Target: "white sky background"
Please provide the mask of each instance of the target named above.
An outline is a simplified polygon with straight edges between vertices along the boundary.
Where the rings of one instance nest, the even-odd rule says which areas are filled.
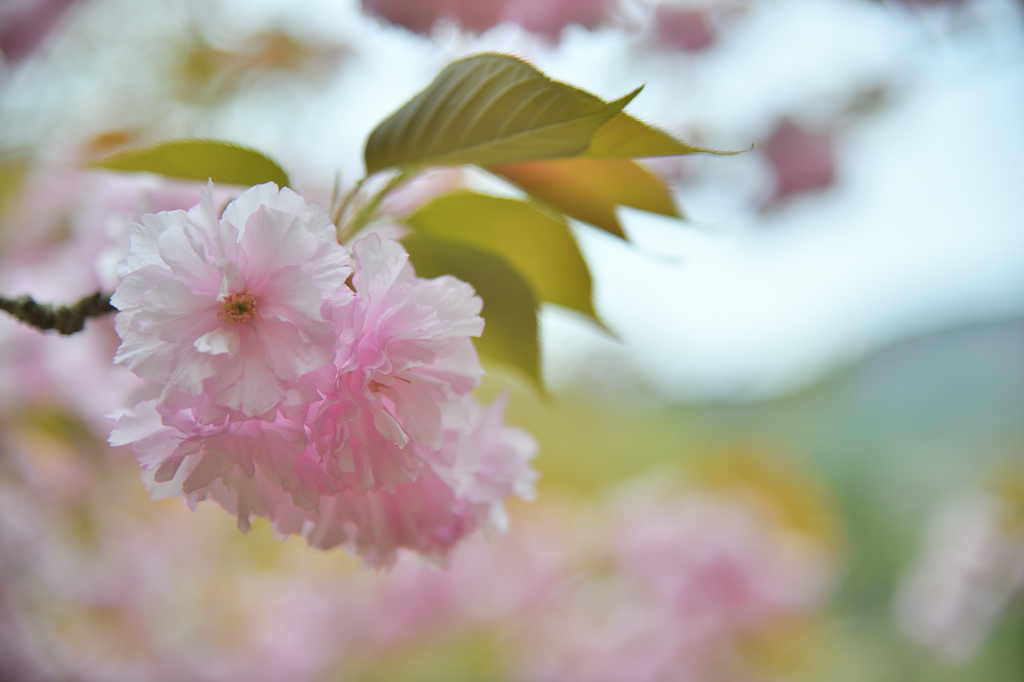
[[[265,150],[287,167],[300,191],[324,198],[338,169],[347,183],[362,175],[362,146],[371,128],[429,82],[449,60],[479,50],[501,50],[526,56],[547,73],[611,99],[647,83],[628,111],[663,128],[699,135],[701,143],[720,148],[745,148],[784,113],[822,122],[854,92],[883,82],[891,86],[888,105],[845,128],[838,138],[838,184],[826,192],[799,199],[764,217],[753,208],[770,190],[770,176],[757,154],[688,161],[697,181],[678,193],[679,204],[693,221],[683,224],[631,210],[621,214],[633,247],[583,226],[576,230],[595,277],[597,308],[624,343],[611,342],[569,313],[546,311],[543,320],[545,372],[554,386],[579,371],[610,372],[609,363],[632,366],[673,399],[744,399],[783,392],[815,378],[832,366],[905,335],[962,322],[1022,315],[1024,302],[1024,16],[1012,0],[983,0],[959,25],[940,12],[916,14],[861,0],[761,0],[706,55],[669,55],[611,30],[568,29],[557,48],[507,25],[475,37],[441,30],[432,41],[358,16],[356,0],[308,0],[289,2],[228,0],[223,22],[197,2],[195,14],[211,18],[199,28],[216,40],[231,41],[224,27],[262,29],[283,24],[301,34],[350,44],[348,62],[335,80],[315,91],[296,85],[249,92],[211,117],[177,110],[162,123],[164,136],[199,135],[235,140]],[[162,106],[158,83],[124,67],[131,50],[159,53],[152,13],[137,15],[138,3],[110,0],[91,10],[81,35],[117,36],[117,41],[79,37],[67,51],[92,43],[86,54],[65,64],[59,44],[51,59],[7,75],[6,108],[16,122],[4,135],[30,139],[66,128],[69,140],[100,119],[108,129],[147,115],[139,93],[152,92],[153,108]],[[185,2],[169,11],[181,17]],[[137,104],[122,106],[127,92]]]
[[[810,381],[833,366],[902,336],[961,322],[1020,315],[1024,310],[1024,57],[1021,15],[1012,6],[992,7],[1004,20],[981,35],[946,39],[919,24],[864,3],[812,2],[768,2],[702,71],[699,86],[706,108],[696,120],[749,122],[748,131],[770,122],[771,114],[808,108],[853,84],[889,76],[902,86],[889,107],[858,123],[839,138],[838,185],[821,195],[799,199],[765,219],[737,205],[730,182],[741,186],[758,172],[736,157],[711,159],[700,166],[713,178],[702,187],[681,193],[681,205],[703,229],[679,229],[664,219],[632,210],[626,217],[627,230],[641,248],[632,251],[588,230],[578,231],[597,279],[599,310],[626,343],[626,353],[609,350],[601,359],[626,356],[654,384],[674,398],[746,399],[778,393]],[[584,363],[575,347],[583,339],[576,326],[549,319],[548,370],[555,383]],[[650,122],[671,123],[670,105],[665,112],[641,111]],[[644,252],[679,255],[681,262],[665,262]],[[744,141],[729,139],[721,145],[742,146]],[[703,141],[718,145],[712,132]]]

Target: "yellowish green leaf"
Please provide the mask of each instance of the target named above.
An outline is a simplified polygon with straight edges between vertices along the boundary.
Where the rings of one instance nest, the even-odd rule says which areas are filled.
[[[257,151],[220,141],[200,139],[180,139],[165,142],[149,147],[127,150],[90,163],[92,167],[131,172],[148,172],[174,178],[203,181],[210,179],[217,183],[250,186],[273,181],[280,187],[287,186],[289,182],[287,174],[274,161]]]
[[[683,155],[698,153],[707,153],[719,155],[730,155],[740,153],[735,151],[723,152],[691,145],[680,140],[666,132],[642,122],[624,112],[620,112],[597,130],[591,138],[588,146],[582,155],[587,157],[608,158],[636,158]]]
[[[460,192],[435,199],[404,221],[419,231],[437,238],[470,246],[503,259],[527,282],[538,300],[565,306],[597,319],[592,304],[592,280],[585,261],[565,220],[543,211],[528,202],[467,192]]]
[[[448,64],[430,85],[382,123],[370,134],[365,150],[365,160],[368,174],[391,167],[410,167],[472,164],[488,166],[538,159],[577,156],[586,150],[595,131],[618,114],[640,89],[610,104],[584,91],[550,79],[525,61],[506,55],[482,54]]]
[[[0,155],[0,219],[4,216],[10,208],[14,206],[20,197],[25,177],[29,167],[29,162],[27,156],[13,155]]]
[[[493,167],[489,170],[508,179],[539,199],[571,217],[593,225],[625,239],[624,233],[615,212],[617,204],[674,217],[680,217],[670,192],[662,180],[630,159],[622,158],[575,158],[527,162]]]
[[[483,301],[482,315],[486,321],[482,336],[474,341],[481,356],[517,370],[543,392],[540,365],[537,314],[537,301],[525,280],[502,259],[466,245],[439,239],[424,233],[413,232],[403,239],[417,273],[420,277],[434,277],[450,274],[471,284]]]

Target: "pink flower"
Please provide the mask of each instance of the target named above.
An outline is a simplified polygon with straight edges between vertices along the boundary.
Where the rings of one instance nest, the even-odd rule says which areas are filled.
[[[400,243],[370,235],[354,244],[356,267],[353,282],[356,293],[350,326],[354,339],[350,355],[339,354],[336,386],[320,407],[313,424],[323,456],[332,459],[339,471],[352,473],[354,487],[364,490],[412,480],[419,467],[412,441],[435,451],[442,445],[442,423],[452,429],[468,423],[463,396],[476,387],[483,372],[470,338],[482,333],[481,302],[469,285],[449,276],[429,280],[417,278]]]
[[[508,396],[502,394],[485,410],[480,409],[474,401],[468,400],[473,427],[463,430],[450,430],[446,432],[444,446],[436,453],[419,446],[421,457],[430,463],[435,473],[453,490],[454,494],[483,509],[487,508],[487,515],[494,526],[503,529],[506,523],[500,501],[514,495],[524,500],[533,500],[537,474],[528,464],[536,450],[536,444],[532,437],[522,430],[503,426],[503,416]]]
[[[513,494],[532,499],[535,474],[527,462],[537,447],[527,434],[502,424],[503,398],[484,411],[468,396],[483,374],[470,337],[482,333],[481,302],[470,285],[449,276],[427,279],[417,277],[401,244],[370,235],[355,243],[355,272],[324,214],[289,191],[266,185],[251,189],[227,207],[220,221],[213,216],[208,193],[193,211],[147,215],[135,230],[125,277],[114,300],[122,311],[117,324],[124,340],[117,359],[142,376],[168,384],[159,399],[141,403],[121,415],[109,443],[133,447],[151,498],[181,497],[192,507],[209,498],[237,516],[239,528],[246,533],[253,515],[269,519],[278,535],[301,535],[321,550],[343,545],[374,567],[392,566],[400,549],[412,550],[440,563],[464,537],[481,527],[505,528],[502,500]],[[351,271],[354,293],[344,281]]]
[[[274,422],[252,419],[208,424],[194,418],[200,407],[177,411],[153,401],[142,403],[120,418],[109,442],[114,445],[131,444],[143,468],[142,478],[152,498],[180,496],[193,508],[199,501],[210,498],[237,516],[240,530],[248,531],[251,515],[270,519],[278,535],[303,535],[311,546],[327,549],[342,545],[359,554],[368,565],[384,568],[393,564],[400,548],[410,549],[441,563],[460,540],[481,526],[504,530],[503,499],[512,493],[531,500],[536,473],[527,465],[537,446],[526,433],[501,423],[504,401],[500,399],[486,412],[473,404],[466,406],[472,415],[469,428],[445,430],[442,445],[437,453],[417,447],[426,460],[413,479],[382,490],[357,491],[320,457],[301,420],[278,416]]]
[[[402,444],[412,438],[436,450],[441,444],[441,414],[459,406],[459,399],[478,385],[483,372],[470,338],[481,334],[485,321],[478,315],[483,305],[471,286],[449,275],[428,280],[416,277],[404,248],[393,240],[383,241],[371,234],[353,245],[357,268],[353,278],[356,300],[353,323],[357,335],[353,352],[339,369],[341,390],[352,400],[369,404],[380,414],[381,431]]]
[[[237,410],[250,417],[267,412],[280,404],[291,384],[334,359],[338,340],[331,314],[352,297],[344,283],[351,271],[348,252],[335,241],[335,230],[325,212],[315,204],[308,204],[291,190],[269,183],[250,189],[228,205],[219,219],[214,211],[211,186],[204,190],[200,204],[190,210],[149,214],[133,227],[131,251],[121,270],[123,278],[111,302],[120,310],[115,323],[122,342],[114,359],[138,375],[166,385],[165,398],[177,391],[208,400],[210,405]]]
[[[322,501],[316,525],[304,532],[310,545],[325,549],[338,545],[349,546],[371,566],[388,567],[394,564],[399,548],[409,548],[438,563],[443,563],[457,543],[480,527],[504,531],[507,524],[502,501],[513,494],[527,500],[533,499],[533,485],[537,473],[528,465],[536,450],[536,442],[524,431],[503,425],[504,398],[499,398],[488,410],[482,410],[470,399],[465,400],[471,416],[468,428],[444,430],[441,448],[436,453],[417,443],[417,450],[428,464],[412,481],[395,485],[389,490],[369,491],[361,495],[348,491]]]

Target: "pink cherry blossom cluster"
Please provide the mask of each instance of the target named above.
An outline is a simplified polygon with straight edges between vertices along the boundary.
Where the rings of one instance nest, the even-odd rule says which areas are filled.
[[[210,186],[192,210],[147,214],[132,228],[130,253],[121,266],[121,282],[112,299],[121,343],[114,360],[163,387],[158,398],[140,403],[120,417],[109,442],[131,445],[143,469],[142,478],[153,499],[181,495],[190,506],[209,498],[237,516],[240,530],[247,532],[252,515],[269,519],[278,535],[301,534],[316,548],[348,547],[372,567],[389,567],[402,547],[442,563],[460,540],[480,527],[503,528],[503,500],[510,495],[531,498],[536,474],[528,465],[536,444],[525,432],[503,425],[503,400],[484,410],[470,395],[483,373],[470,337],[482,333],[481,302],[469,285],[452,277],[418,278],[401,244],[370,234],[353,244],[353,255],[336,241],[336,230],[323,208],[271,183],[249,189],[216,215]]]

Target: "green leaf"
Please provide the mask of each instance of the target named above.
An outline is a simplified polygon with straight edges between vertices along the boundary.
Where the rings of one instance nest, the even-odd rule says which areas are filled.
[[[435,199],[404,220],[407,224],[430,236],[467,245],[503,259],[527,282],[538,300],[565,306],[597,319],[592,303],[592,281],[587,265],[565,220],[551,215],[524,201],[465,192],[460,192]]]
[[[621,111],[640,89],[610,104],[579,89],[552,80],[526,62],[508,55],[482,54],[448,64],[430,85],[382,123],[370,134],[365,150],[365,160],[368,174],[391,167],[410,167],[471,164],[486,166],[538,159],[577,156],[586,149],[594,132]]]
[[[728,151],[724,152],[694,146],[681,141],[664,131],[646,124],[621,111],[596,131],[583,155],[587,157],[608,158],[637,158],[682,155],[697,153],[708,153],[718,155],[732,155],[742,153],[738,151]]]
[[[669,191],[662,180],[630,159],[610,158],[576,158],[528,162],[493,167],[488,170],[508,179],[542,201],[571,217],[589,223],[621,238],[626,238],[615,212],[617,204],[673,217],[680,217]]]
[[[250,186],[272,181],[280,187],[288,186],[288,175],[273,161],[259,152],[221,141],[198,139],[181,139],[164,142],[150,147],[127,150],[90,163],[91,167],[131,172],[150,172],[168,177],[204,181],[210,179],[217,183]]]
[[[542,392],[537,315],[537,302],[529,286],[518,273],[503,260],[490,254],[462,244],[441,240],[424,233],[413,232],[402,240],[420,277],[434,277],[450,274],[471,284],[483,301],[482,315],[486,321],[482,336],[475,340],[479,355],[518,370]]]

